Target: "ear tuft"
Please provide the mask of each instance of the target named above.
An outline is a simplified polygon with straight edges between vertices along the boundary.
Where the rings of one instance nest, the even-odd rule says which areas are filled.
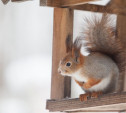
[[[74,58],[77,64],[78,62],[79,64],[80,55],[80,51],[79,50],[75,50],[74,53]]]
[[[74,47],[75,48],[79,50],[81,47],[83,43],[84,45],[84,38],[82,37],[77,37],[75,40],[73,45]]]
[[[68,35],[66,39],[66,51],[67,53],[71,51],[72,51],[73,42],[72,41],[71,35]]]

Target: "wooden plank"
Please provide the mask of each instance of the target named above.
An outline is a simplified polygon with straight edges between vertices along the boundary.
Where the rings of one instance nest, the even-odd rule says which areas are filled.
[[[112,11],[109,7],[105,6],[96,5],[92,4],[86,4],[82,5],[74,6],[70,7],[71,8],[77,10],[82,10],[96,12],[101,12],[101,13],[105,12],[112,13]]]
[[[32,0],[10,0],[13,2],[21,2],[30,1]]]
[[[118,15],[117,18],[117,26],[119,37],[123,45],[125,52],[126,54],[126,36],[125,38],[126,34],[126,16],[120,15]],[[120,83],[119,81],[120,87],[120,88],[122,91],[126,91],[126,69],[125,67],[125,71],[121,73],[120,78]],[[123,62],[126,62],[126,55],[123,57],[125,57],[125,61]]]
[[[40,0],[40,5],[42,6],[46,6],[57,7],[61,7],[72,6],[76,5],[83,4],[93,1],[99,1],[97,0]]]
[[[98,0],[61,0],[61,5],[63,8],[64,6],[66,7],[66,6],[76,6],[77,5],[88,3],[92,1],[98,1]],[[100,0],[99,1],[100,1]]]
[[[111,0],[112,2],[112,6],[113,4],[114,8],[119,7],[123,7],[121,8],[126,7],[126,0]]]
[[[54,32],[53,37],[53,50],[52,67],[52,76],[51,93],[51,99],[59,99],[67,97],[70,97],[71,84],[70,81],[71,81],[69,77],[64,77],[59,74],[57,70],[58,70],[59,63],[61,59],[66,53],[65,41],[67,36],[70,34],[72,37],[73,35],[73,10],[65,8],[61,9],[62,8],[55,8],[54,11],[54,29],[53,34]]]
[[[111,8],[113,11],[114,12],[118,14],[120,14],[120,13],[124,15],[126,15],[126,0],[111,0]]]
[[[75,111],[71,110],[73,112],[122,112],[126,111],[125,107],[126,109],[126,103],[119,103],[121,104],[116,104],[108,105],[100,106],[87,108],[83,108],[78,110],[76,109],[73,110]]]
[[[70,8],[77,10],[82,10],[87,11],[98,12],[102,13],[106,12],[111,14],[126,15],[126,5],[124,1],[121,3],[123,3],[125,4],[121,6],[116,4],[119,2],[117,2],[118,0],[114,3],[115,2],[110,2],[108,5],[104,6],[97,5],[91,4],[85,4],[80,0],[75,0],[77,1],[71,0],[61,0],[63,1],[57,0],[59,1],[55,0],[40,0],[40,4],[41,6],[46,5],[44,6],[59,7],[63,7],[61,8],[65,7]],[[83,5],[80,5],[81,4]]]
[[[40,0],[40,6],[44,6],[55,7],[60,7],[61,1],[62,0]]]
[[[98,112],[101,111],[99,112],[106,111],[106,112],[113,111],[125,111],[126,109],[126,92],[121,92],[123,93],[119,93],[107,94],[102,96],[97,99],[90,99],[86,102],[82,102],[77,98],[73,99],[69,99],[55,100],[49,100],[48,99],[47,104],[46,108],[50,111],[54,111],[52,112],[57,111],[82,111],[87,112],[94,111]]]
[[[126,15],[126,7],[120,8],[121,7],[116,7],[115,9],[115,7],[110,5],[106,6],[103,6],[91,4],[85,4],[83,5],[73,6],[69,8],[71,8],[77,10],[82,10],[87,11],[98,12],[102,13],[106,12],[112,14],[125,15]]]

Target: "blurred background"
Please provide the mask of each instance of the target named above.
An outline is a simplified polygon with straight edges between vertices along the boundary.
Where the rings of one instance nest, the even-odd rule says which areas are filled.
[[[45,110],[46,103],[46,99],[50,98],[51,75],[52,49],[53,27],[53,8],[39,7],[39,0],[26,2],[18,3],[13,3],[9,2],[7,5],[3,5],[0,1],[0,113],[49,113],[49,111]],[[92,13],[81,11],[74,11],[74,38],[79,35],[82,30],[84,26],[83,21],[83,16],[90,16]],[[74,98],[79,96],[79,94],[83,92],[79,86],[72,80],[71,97]],[[109,0],[102,0],[101,4],[105,5]]]
[[[44,8],[39,6],[39,0],[34,1],[18,3],[13,3],[9,2],[7,5],[3,5],[0,1],[0,113],[49,113],[45,109],[46,99],[49,99],[50,95],[51,71],[52,46],[53,24],[53,8]]]

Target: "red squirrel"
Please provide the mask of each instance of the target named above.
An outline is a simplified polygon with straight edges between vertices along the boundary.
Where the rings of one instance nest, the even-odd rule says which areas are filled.
[[[80,100],[83,101],[87,101],[88,97],[98,97],[99,95],[114,92],[117,86],[119,74],[119,63],[117,59],[119,59],[119,57],[118,57],[121,53],[123,49],[121,42],[117,36],[117,32],[115,28],[115,27],[112,26],[112,22],[108,14],[103,14],[100,20],[95,17],[92,21],[89,19],[85,19],[87,23],[87,27],[84,31],[84,36],[78,37],[75,40],[73,44],[70,34],[66,39],[66,47],[67,55],[60,61],[58,71],[61,75],[73,77],[76,82],[86,93],[80,95]],[[86,56],[85,57],[82,53],[82,48],[86,46],[87,50],[90,54]]]

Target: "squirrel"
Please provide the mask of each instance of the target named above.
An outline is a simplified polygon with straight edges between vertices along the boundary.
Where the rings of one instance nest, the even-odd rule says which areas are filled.
[[[58,71],[61,75],[68,76],[72,77],[76,82],[85,92],[85,94],[81,94],[80,96],[80,100],[83,101],[87,101],[88,98],[93,97],[97,98],[98,97],[103,94],[115,92],[117,87],[120,70],[120,65],[123,61],[120,60],[120,57],[123,52],[122,53],[123,49],[120,39],[118,38],[117,31],[113,25],[109,15],[105,13],[104,13],[100,19],[97,19],[96,17],[92,20],[85,18],[85,20],[87,24],[86,28],[84,31],[84,36],[78,37],[75,40],[73,44],[70,34],[66,39],[66,49],[67,55],[60,61]],[[84,56],[82,53],[83,49],[81,48],[86,47],[86,49],[89,53],[89,55]]]

